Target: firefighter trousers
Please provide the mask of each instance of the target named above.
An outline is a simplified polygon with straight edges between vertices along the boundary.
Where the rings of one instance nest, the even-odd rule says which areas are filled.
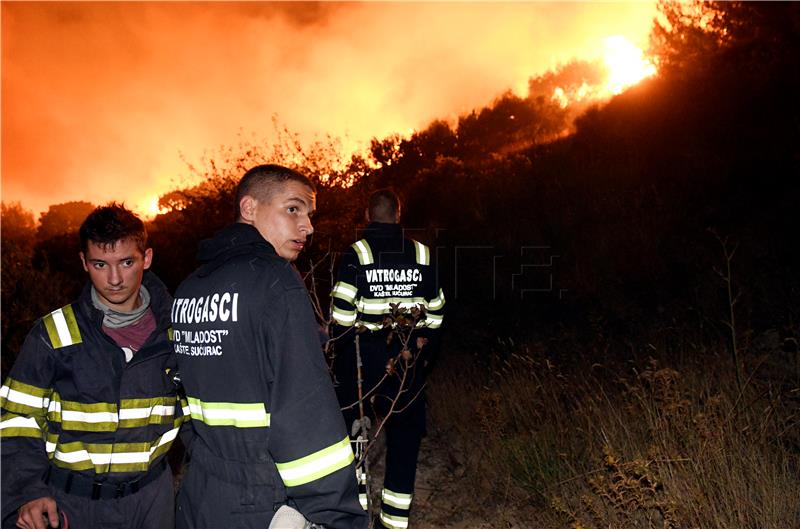
[[[277,509],[286,499],[283,484],[275,481],[279,479],[274,463],[244,463],[220,458],[210,453],[199,439],[192,446],[192,455],[177,497],[176,529],[264,529],[268,527]]]
[[[55,500],[61,516],[65,517],[71,529],[162,529],[174,527],[174,490],[171,470],[167,467],[158,478],[144,486],[135,493],[119,498],[94,500],[90,498],[67,493],[55,487],[50,487],[52,496]],[[15,512],[3,521],[3,529],[14,527],[17,516]]]
[[[381,500],[380,522],[387,527],[407,527],[416,474],[417,462],[421,441],[426,434],[426,406],[424,390],[425,372],[422,365],[415,365],[406,372],[402,361],[397,363],[392,373],[387,373],[387,360],[395,358],[393,349],[386,347],[386,340],[361,340],[362,373],[363,379],[362,390],[363,394],[371,393],[364,403],[364,413],[372,419],[372,436],[381,421],[386,420],[384,427],[386,441],[385,474]],[[358,396],[355,350],[344,350],[336,359],[335,370],[338,383],[337,392],[348,428],[359,418]]]

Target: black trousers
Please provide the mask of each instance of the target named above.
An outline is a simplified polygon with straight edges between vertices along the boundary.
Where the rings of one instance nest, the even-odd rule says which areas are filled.
[[[277,483],[278,476],[274,464],[241,463],[221,459],[211,454],[197,439],[192,448],[192,456],[177,497],[176,528],[181,529],[267,529],[277,509],[287,499],[282,484]]]
[[[134,494],[115,499],[102,499],[94,500],[90,498],[66,493],[59,489],[50,486],[51,495],[55,500],[58,508],[66,518],[71,529],[172,529],[175,523],[174,512],[174,494],[172,473],[168,466],[156,480],[143,487]],[[15,527],[17,514],[13,514],[3,521],[3,528]]]
[[[364,412],[372,421],[372,435],[385,418],[386,448],[384,494],[391,493],[398,494],[404,498],[413,496],[418,456],[421,440],[426,434],[426,404],[424,390],[426,371],[423,358],[416,356],[413,364],[407,368],[402,358],[395,362],[393,373],[387,373],[387,363],[396,357],[400,350],[399,344],[395,342],[387,344],[385,332],[375,333],[364,333],[359,336],[361,357],[363,365],[363,395],[369,394],[364,403]],[[337,348],[334,372],[338,381],[337,394],[341,407],[347,407],[343,412],[348,429],[359,416],[358,397],[355,345],[351,344]],[[380,513],[407,520],[410,506],[405,504],[405,500],[388,502],[383,500]]]

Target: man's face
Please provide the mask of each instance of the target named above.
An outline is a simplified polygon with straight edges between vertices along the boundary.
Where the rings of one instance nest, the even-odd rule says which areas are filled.
[[[130,312],[137,307],[139,300],[139,293],[144,271],[150,267],[152,259],[152,249],[148,248],[143,254],[133,239],[128,238],[117,241],[113,246],[105,246],[89,241],[86,253],[80,253],[84,269],[88,272],[91,282],[105,305],[115,310]]]
[[[279,256],[291,262],[296,260],[306,243],[307,237],[313,233],[313,228],[310,218],[315,210],[315,193],[308,187],[300,182],[288,181],[281,185],[268,202],[262,202],[250,197],[244,197],[242,205],[243,219],[252,224],[267,241],[272,245]],[[245,204],[248,199],[253,202]]]

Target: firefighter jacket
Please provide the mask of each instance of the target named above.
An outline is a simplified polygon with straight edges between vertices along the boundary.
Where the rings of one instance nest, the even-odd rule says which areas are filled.
[[[74,471],[97,481],[115,483],[136,479],[161,463],[176,436],[185,417],[170,373],[176,365],[170,338],[170,310],[172,299],[162,282],[151,272],[145,272],[143,283],[151,295],[151,308],[156,320],[156,329],[127,364],[123,350],[102,330],[103,313],[94,307],[91,298],[91,284],[87,284],[78,300],[39,319],[28,335],[7,380],[0,390],[2,466],[2,496],[3,518],[31,500],[52,495],[44,481],[50,465]]]
[[[178,287],[172,313],[176,352],[196,434],[192,465],[207,451],[212,459],[265,467],[275,473],[275,504],[287,497],[308,520],[331,529],[366,527],[368,521],[358,502],[352,451],[319,342],[318,329],[305,285],[294,267],[279,256],[253,226],[237,222],[201,244],[197,255],[202,265]]]
[[[402,227],[398,224],[371,222],[364,231],[364,237],[351,245],[343,255],[338,271],[337,281],[332,291],[332,318],[335,324],[334,336],[340,336],[350,327],[363,327],[370,331],[381,331],[376,333],[366,333],[365,336],[373,335],[384,343],[388,329],[384,329],[384,320],[391,311],[391,305],[396,304],[403,308],[424,307],[426,315],[417,322],[415,335],[435,339],[443,322],[444,294],[437,281],[436,270],[431,261],[431,252],[427,246],[415,240],[404,238]]]

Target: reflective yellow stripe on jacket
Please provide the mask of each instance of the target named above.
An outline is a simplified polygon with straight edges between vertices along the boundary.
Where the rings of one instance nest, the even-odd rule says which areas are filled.
[[[331,294],[332,297],[341,299],[347,303],[354,304],[355,300],[357,296],[357,287],[343,281],[340,281],[335,284]]]
[[[38,422],[46,417],[47,421],[60,424],[63,431],[115,431],[120,428],[134,428],[154,424],[171,424],[175,419],[175,399],[171,397],[157,397],[149,399],[122,399],[119,409],[115,403],[82,403],[62,400],[56,391],[48,396],[48,391],[9,378],[8,383],[0,388],[0,405],[5,411],[0,427],[3,431],[3,436],[10,436],[14,433],[8,429],[19,427],[24,421],[11,420],[19,416],[27,416],[35,422],[41,432],[42,425]],[[24,420],[25,428],[33,428],[33,423]]]
[[[7,383],[0,388],[0,405],[3,409],[14,413],[30,415],[35,414],[43,414],[49,404],[51,391],[17,381],[11,378],[7,378]]]
[[[0,390],[0,405],[4,411],[0,420],[0,434],[1,438],[30,437],[44,440],[46,453],[56,466],[73,470],[93,470],[97,473],[146,471],[157,458],[166,452],[178,433],[183,417],[175,418],[175,397],[159,397],[148,399],[122,399],[119,408],[113,403],[81,403],[61,400],[58,393],[10,379]],[[173,427],[152,441],[133,443],[85,443],[80,441],[60,442],[59,437],[47,427],[45,420],[50,423],[60,423],[62,436],[75,431],[115,431],[119,429],[140,427],[150,424],[169,424]]]
[[[415,246],[416,262],[421,265],[430,265],[430,252],[429,248],[425,245],[417,241],[413,241]]]
[[[375,263],[374,262],[374,257],[371,249],[368,243],[364,238],[360,240],[355,242],[351,246],[355,251],[360,264],[363,266]]]
[[[167,451],[171,443],[176,437],[180,429],[177,425],[151,442],[104,444],[85,443],[81,442],[57,443],[48,440],[47,445],[48,454],[56,466],[72,470],[93,470],[97,473],[118,472],[135,472],[146,471],[155,460]]]
[[[43,318],[43,322],[45,326],[47,333],[54,348],[59,348],[81,343],[82,340],[76,319],[71,305],[67,305],[50,313]]]
[[[197,420],[211,426],[231,426],[241,428],[266,427],[270,426],[270,416],[263,403],[205,402],[193,397],[188,397],[188,403],[192,419]]]
[[[280,463],[276,462],[277,467],[283,481],[287,487],[299,486],[319,479],[349,465],[354,459],[353,453],[348,436],[340,441],[328,447],[297,460]]]

